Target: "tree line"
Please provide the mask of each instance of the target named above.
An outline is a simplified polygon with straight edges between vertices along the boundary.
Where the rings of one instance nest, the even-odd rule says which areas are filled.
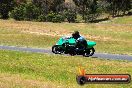
[[[72,22],[77,22],[77,17],[79,16],[86,22],[93,22],[99,18],[102,14],[107,14],[112,17],[121,16],[128,14],[131,15],[132,13],[132,1],[130,0],[0,0],[0,18],[3,19],[13,18],[16,20],[25,20],[49,22],[61,22],[65,21]]]

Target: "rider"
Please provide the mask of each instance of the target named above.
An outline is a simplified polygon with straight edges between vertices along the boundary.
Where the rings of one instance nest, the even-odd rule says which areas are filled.
[[[87,43],[86,39],[82,36],[80,35],[78,31],[74,31],[74,33],[72,35],[73,38],[76,39],[76,47],[80,47],[82,44],[85,49],[87,47]]]

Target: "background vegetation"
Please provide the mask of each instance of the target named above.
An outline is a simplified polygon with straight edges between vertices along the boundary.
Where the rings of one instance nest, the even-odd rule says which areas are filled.
[[[96,22],[104,20],[108,20],[111,17],[122,16],[126,15],[130,15],[132,14],[131,9],[132,11],[132,4],[131,0],[10,0],[6,1],[4,0],[0,0],[0,18],[5,19],[9,18],[9,17],[13,18],[17,20],[29,20],[36,21],[60,22],[66,21],[71,22],[80,22],[78,19],[78,15],[82,17],[81,22]]]

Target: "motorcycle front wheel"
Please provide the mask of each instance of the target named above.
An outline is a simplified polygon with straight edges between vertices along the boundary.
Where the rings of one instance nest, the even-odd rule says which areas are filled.
[[[53,46],[52,47],[52,52],[56,54],[60,54],[64,52],[63,51],[60,47],[61,46],[55,45]]]
[[[86,50],[83,55],[83,56],[88,57],[93,55],[95,51],[95,49],[93,48],[89,48],[91,49]]]

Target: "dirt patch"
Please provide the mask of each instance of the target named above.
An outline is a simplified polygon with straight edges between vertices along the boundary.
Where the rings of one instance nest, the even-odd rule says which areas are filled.
[[[56,88],[59,87],[51,82],[46,82],[35,80],[25,79],[18,75],[9,75],[5,74],[7,75],[3,74],[0,74],[0,87],[3,88],[11,88],[18,87],[22,88],[20,87],[24,88],[22,87],[27,88]],[[60,86],[59,88],[61,88]]]
[[[58,37],[67,36],[71,36],[71,33],[66,33],[68,34],[62,33],[53,32],[49,32],[39,31],[41,32],[37,31],[36,32],[34,31],[35,32],[31,31],[22,31],[22,33],[28,33],[38,35],[44,35],[54,37]],[[128,41],[124,40],[114,39],[110,37],[100,36],[88,35],[84,35],[86,39],[90,40],[94,40],[101,41],[99,40],[104,41],[112,41],[125,42],[130,42],[131,44],[131,41]]]

